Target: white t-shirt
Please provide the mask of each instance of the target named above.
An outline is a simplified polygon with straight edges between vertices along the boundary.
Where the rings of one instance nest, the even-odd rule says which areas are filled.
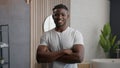
[[[82,34],[78,31],[73,29],[74,28],[68,27],[67,29],[62,32],[58,32],[54,30],[56,29],[53,29],[47,32],[45,32],[41,38],[40,43],[41,45],[45,45],[48,46],[51,51],[56,51],[64,49],[71,49],[72,48],[74,44],[83,44],[84,46],[83,38]],[[49,68],[77,68],[77,64],[76,63],[72,64],[68,64],[60,62],[54,61],[56,62],[50,63],[49,64]]]

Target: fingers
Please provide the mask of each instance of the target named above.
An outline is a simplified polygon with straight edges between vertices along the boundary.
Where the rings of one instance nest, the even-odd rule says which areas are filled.
[[[64,49],[64,53],[70,55],[68,54],[72,54],[72,50],[68,49]]]

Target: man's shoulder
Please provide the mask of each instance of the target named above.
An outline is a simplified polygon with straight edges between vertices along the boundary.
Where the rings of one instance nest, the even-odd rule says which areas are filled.
[[[55,34],[55,33],[54,29],[52,29],[43,33],[44,36],[51,36],[51,34]]]

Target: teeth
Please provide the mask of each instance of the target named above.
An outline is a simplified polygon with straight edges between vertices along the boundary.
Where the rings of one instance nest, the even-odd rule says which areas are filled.
[[[59,22],[62,22],[62,20],[59,20]]]

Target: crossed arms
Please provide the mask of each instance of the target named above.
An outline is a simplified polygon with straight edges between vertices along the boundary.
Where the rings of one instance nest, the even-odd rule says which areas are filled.
[[[44,45],[39,45],[37,49],[37,51],[36,58],[38,63],[49,63],[55,61],[57,61],[67,63],[79,63],[83,61],[84,55],[84,49],[83,45],[79,44],[77,44],[73,46],[72,49],[64,49],[59,51],[55,51],[55,52],[50,51],[48,47]]]

